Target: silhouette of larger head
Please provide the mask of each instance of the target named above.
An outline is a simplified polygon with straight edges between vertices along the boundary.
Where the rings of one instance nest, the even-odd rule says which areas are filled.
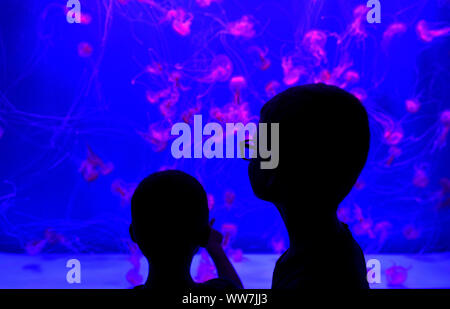
[[[183,172],[175,170],[167,170],[152,174],[140,182],[131,199],[131,208],[132,222],[130,228],[130,234],[145,256],[152,261],[161,261],[165,263],[168,259],[185,258],[191,258],[199,246],[206,245],[209,235],[209,212],[206,194],[201,184],[193,177]]]
[[[263,107],[260,114],[260,123],[279,123],[279,163],[277,168],[272,170],[260,169],[260,158],[252,159],[249,166],[249,176],[254,193],[260,198],[275,203],[281,212],[292,217],[303,217],[307,215],[317,215],[336,213],[338,205],[350,191],[355,183],[367,159],[370,136],[367,112],[360,101],[353,95],[337,87],[323,84],[310,84],[290,88],[272,98]]]

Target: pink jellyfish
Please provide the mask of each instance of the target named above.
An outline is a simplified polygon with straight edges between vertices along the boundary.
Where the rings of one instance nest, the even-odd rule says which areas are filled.
[[[197,103],[197,105],[193,107],[189,108],[182,113],[182,117],[181,115],[183,121],[188,124],[192,124],[193,118],[194,115],[198,113],[201,109],[201,104],[199,103]]]
[[[78,45],[78,55],[83,58],[86,58],[91,56],[93,51],[93,49],[91,45],[89,43],[85,42],[80,42]]]
[[[401,23],[392,23],[392,24],[388,26],[388,28],[384,31],[383,35],[383,39],[382,43],[385,48],[393,38],[393,37],[404,33],[407,31],[407,27],[405,24]]]
[[[39,254],[43,249],[47,243],[47,240],[45,239],[41,239],[43,240],[34,240],[30,241],[25,244],[25,250],[29,256],[30,255],[33,256]]]
[[[277,81],[273,80],[269,82],[268,82],[265,87],[265,91],[268,97],[270,98],[274,96],[278,93],[278,90],[280,86],[280,83]]]
[[[402,231],[403,234],[406,239],[411,240],[419,238],[420,234],[420,232],[414,225],[410,224],[404,227]]]
[[[244,77],[242,76],[234,76],[236,77],[232,77],[229,84],[230,86],[231,91],[234,93],[234,103],[239,104],[240,102],[240,98],[241,90],[246,87],[247,83]]]
[[[409,113],[413,114],[418,112],[421,106],[420,102],[416,99],[410,99],[405,101],[405,105],[406,109]]]
[[[133,183],[125,183],[123,180],[119,179],[115,179],[111,185],[111,191],[116,194],[120,196],[121,201],[121,205],[124,205],[129,203],[133,194],[137,184]]]
[[[316,64],[320,64],[322,62],[327,62],[327,57],[325,49],[325,45],[327,40],[327,36],[325,32],[318,30],[311,30],[304,35],[303,41],[303,45],[307,51],[311,53],[316,60]]]
[[[196,0],[196,2],[199,6],[203,8],[206,7],[210,6],[211,4],[211,3],[215,2],[219,2],[221,0]]]
[[[150,63],[152,64],[147,65],[143,71],[139,73],[131,80],[131,84],[133,85],[135,84],[137,79],[143,75],[146,74],[157,75],[161,75],[163,72],[163,67],[160,63],[154,62]]]
[[[352,221],[352,219],[351,212],[349,207],[348,207],[343,206],[338,209],[337,214],[339,220],[345,223],[348,223]]]
[[[296,83],[297,83],[301,75],[303,75],[307,73],[303,67],[297,67],[293,65],[291,57],[282,57],[282,67],[284,75],[283,82],[287,85],[292,85]]]
[[[437,205],[437,210],[440,210],[446,208],[450,206],[450,196],[448,196],[450,193],[450,179],[446,178],[441,178],[440,181],[441,189],[438,195],[439,201]]]
[[[236,195],[235,194],[233,191],[226,191],[224,197],[225,203],[225,207],[229,210],[230,210],[235,200]]]
[[[378,237],[378,243],[383,243],[387,238],[389,234],[391,227],[392,229],[392,224],[388,221],[380,221],[374,226],[373,231]]]
[[[273,250],[276,254],[280,254],[287,250],[286,249],[286,248],[284,240],[282,237],[272,237],[271,242],[271,246]]]
[[[401,285],[406,281],[408,276],[408,272],[411,268],[412,267],[407,268],[394,264],[394,265],[385,270],[386,278],[388,285],[394,286],[397,285]]]
[[[350,93],[351,93],[362,102],[367,99],[367,94],[365,90],[360,88],[355,88],[350,91]]]
[[[351,25],[350,28],[349,33],[351,36],[355,36],[358,40],[364,39],[368,36],[364,28],[364,26],[367,22],[366,18],[368,10],[370,10],[365,6],[367,5],[360,5],[355,8],[353,12],[354,20]]]
[[[224,248],[225,249],[229,247],[234,237],[236,236],[237,232],[237,226],[234,224],[230,223],[226,223],[222,225],[221,230],[222,234],[224,235],[223,239],[223,243],[222,245]]]
[[[232,261],[237,262],[241,262],[245,260],[243,252],[241,249],[230,249],[228,253],[229,256],[231,257]]]
[[[255,118],[254,116],[251,116],[247,101],[238,105],[234,103],[229,103],[222,107],[223,108],[214,107],[210,109],[210,116],[222,123],[236,123],[241,122],[245,124]]]
[[[227,81],[231,76],[233,70],[233,66],[231,61],[228,56],[224,55],[217,55],[212,61],[209,69],[210,73],[204,77],[199,79],[200,82],[208,83],[221,82]]]
[[[147,141],[153,145],[153,149],[155,152],[159,152],[164,150],[166,148],[168,140],[170,139],[170,128],[161,128],[159,124],[155,123],[149,126],[148,132],[138,132],[139,136],[140,135]]]
[[[166,19],[170,21],[172,21],[172,28],[178,33],[183,36],[189,35],[190,33],[190,28],[192,24],[193,16],[191,13],[186,13],[182,8],[178,8],[176,9],[172,9],[167,12]]]
[[[173,89],[165,100],[160,104],[159,108],[162,115],[166,118],[171,118],[175,113],[174,106],[179,99],[179,94],[178,90],[174,89]]]
[[[363,180],[359,179],[358,179],[355,184],[354,187],[355,189],[359,191],[364,189],[366,186],[365,182]]]
[[[429,182],[429,178],[427,174],[427,173],[423,167],[416,167],[415,169],[415,173],[413,179],[413,185],[418,188],[424,188],[428,186]]]
[[[386,162],[386,166],[390,167],[394,160],[394,159],[399,157],[402,153],[402,152],[401,148],[395,146],[391,146],[389,149],[389,155],[390,155]]]
[[[210,194],[207,194],[208,206],[209,210],[212,210],[215,204],[215,200],[214,195]]]
[[[243,37],[248,39],[253,37],[255,35],[254,24],[251,20],[251,16],[243,16],[242,18],[236,21],[228,23],[226,27],[226,32],[234,36],[239,37]]]
[[[450,27],[443,28],[434,30],[430,30],[429,28],[429,24],[425,21],[424,20],[420,20],[417,24],[416,29],[418,35],[421,40],[425,42],[430,42],[434,39],[438,37],[443,36],[450,34]]]
[[[268,52],[268,48],[266,46],[263,50],[257,46],[252,46],[254,47],[249,48],[249,51],[256,51],[258,55],[259,60],[259,64],[258,65],[261,70],[266,70],[270,67],[271,63],[271,61],[266,57]]]
[[[353,232],[357,235],[363,235],[367,234],[371,239],[375,238],[375,235],[372,230],[373,222],[371,219],[368,219],[364,217],[362,213],[362,209],[356,204],[354,206],[354,212],[355,218],[358,222],[353,226]]]
[[[88,154],[86,159],[82,163],[79,169],[79,171],[83,176],[86,181],[90,182],[96,180],[100,174],[105,175],[111,173],[114,168],[113,164],[109,162],[105,164],[92,150],[89,146],[87,146],[88,150]]]
[[[442,112],[440,117],[441,127],[440,131],[441,131],[439,136],[435,143],[435,146],[439,146],[439,148],[441,148],[445,146],[448,133],[450,129],[450,110],[446,110]]]
[[[160,99],[169,97],[170,96],[172,92],[172,88],[170,87],[167,88],[156,92],[153,92],[149,90],[146,91],[146,97],[148,101],[152,104],[157,103]]]

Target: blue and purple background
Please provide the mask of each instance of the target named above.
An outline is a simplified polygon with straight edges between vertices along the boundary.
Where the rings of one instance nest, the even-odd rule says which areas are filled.
[[[127,236],[130,219],[129,199],[136,184],[148,174],[166,168],[177,168],[197,176],[210,196],[211,217],[216,217],[216,228],[232,236],[229,255],[238,263],[247,255],[280,254],[288,245],[287,233],[274,206],[254,198],[247,176],[247,162],[239,159],[173,159],[170,150],[172,138],[168,132],[173,122],[190,121],[192,114],[202,114],[204,121],[255,122],[263,104],[275,94],[291,86],[314,82],[335,84],[357,95],[370,113],[372,143],[368,162],[355,188],[340,206],[339,215],[348,225],[366,254],[413,256],[450,252],[450,137],[446,136],[450,128],[450,1],[382,1],[381,6],[381,23],[368,24],[366,1],[271,1],[199,0],[193,1],[107,0],[81,1],[81,24],[66,22],[66,0],[7,0],[0,3],[0,246],[1,258],[13,267],[19,265],[16,256],[35,258],[51,255],[135,254]],[[444,273],[423,271],[418,280],[438,280]],[[385,269],[398,264],[388,259]],[[45,278],[42,268],[31,267]],[[415,266],[401,265],[411,273]]]

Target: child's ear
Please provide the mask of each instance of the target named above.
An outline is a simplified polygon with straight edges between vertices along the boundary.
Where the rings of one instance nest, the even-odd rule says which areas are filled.
[[[132,240],[132,241],[136,243],[137,241],[136,242],[136,237],[135,237],[133,229],[131,224],[130,223],[129,229],[129,233]]]

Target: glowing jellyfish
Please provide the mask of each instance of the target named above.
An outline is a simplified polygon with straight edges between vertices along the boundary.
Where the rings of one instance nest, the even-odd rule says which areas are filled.
[[[222,123],[236,123],[241,122],[245,124],[256,118],[251,115],[247,102],[244,102],[238,105],[234,103],[227,104],[221,108],[217,107],[210,108],[210,116]]]
[[[236,21],[228,23],[226,27],[226,32],[234,36],[247,38],[247,39],[251,38],[255,35],[254,24],[251,20],[251,16],[243,16],[242,18]]]
[[[308,52],[314,57],[316,61],[316,66],[322,62],[326,62],[327,58],[325,49],[325,45],[327,40],[327,36],[325,32],[318,30],[311,30],[304,35],[303,41],[303,45]]]
[[[429,25],[425,20],[421,20],[417,23],[416,30],[418,35],[421,40],[425,42],[430,42],[436,38],[450,34],[450,27],[432,30],[429,29]]]
[[[416,99],[410,99],[405,101],[405,105],[406,109],[409,113],[413,114],[418,112],[421,106],[420,102]]]
[[[276,254],[280,254],[287,250],[286,249],[286,248],[284,240],[282,237],[272,237],[271,242],[271,246],[273,250]]]
[[[153,145],[153,149],[155,152],[159,152],[163,151],[166,147],[169,139],[170,139],[170,128],[165,128],[161,127],[159,123],[155,123],[150,125],[148,131],[146,132],[138,132],[138,134],[151,144]]]
[[[34,256],[35,255],[39,254],[43,249],[47,243],[48,242],[44,239],[40,240],[33,240],[26,243],[24,248],[28,255]]]
[[[407,268],[394,264],[394,265],[390,267],[385,270],[386,278],[388,285],[394,286],[398,285],[402,285],[407,279],[408,275],[408,271],[412,268],[411,267]]]
[[[119,196],[121,200],[121,205],[124,205],[129,203],[137,185],[138,184],[132,183],[125,183],[123,180],[119,179],[115,179],[111,185],[111,191]]]
[[[156,92],[155,92],[148,90],[146,92],[146,99],[152,104],[157,103],[160,99],[165,98],[166,98],[171,95],[172,91],[172,88],[170,87]]]
[[[388,221],[382,221],[377,223],[376,223],[373,229],[373,233],[377,236],[378,240],[378,243],[381,244],[387,239],[389,234],[392,227],[392,224]]]
[[[446,110],[441,113],[440,120],[441,123],[440,132],[439,136],[435,142],[435,148],[437,145],[440,149],[446,145],[447,134],[448,135],[450,128],[450,110]]]
[[[201,104],[199,103],[197,103],[197,105],[193,107],[189,108],[182,113],[182,117],[181,115],[183,121],[188,124],[192,124],[193,120],[193,116],[199,112],[200,112],[201,108]]]
[[[365,235],[367,234],[370,238],[374,239],[376,237],[372,229],[373,224],[373,220],[364,217],[362,213],[362,209],[356,204],[354,206],[354,214],[355,218],[357,221],[357,223],[353,225],[353,232],[357,235]]]
[[[386,46],[394,37],[404,33],[407,31],[407,27],[405,24],[401,23],[394,23],[390,25],[389,25],[387,29],[384,31],[383,35],[383,39],[382,43],[385,48]]]
[[[234,93],[234,103],[239,104],[240,102],[240,98],[241,90],[247,86],[247,84],[245,78],[242,76],[234,76],[236,77],[232,77],[229,84],[230,86],[231,91]]]
[[[338,218],[341,222],[348,223],[352,221],[352,219],[351,212],[349,207],[342,206],[338,209],[337,214]]]
[[[224,55],[217,55],[212,61],[209,70],[209,74],[199,79],[200,82],[208,83],[223,82],[228,80],[231,76],[233,70],[233,66],[231,61],[228,56]]]
[[[195,0],[198,5],[203,8],[206,7],[207,7],[211,5],[211,3],[216,2],[220,2],[220,0]]]
[[[163,67],[160,63],[154,62],[150,63],[152,64],[147,65],[143,71],[139,73],[131,80],[131,84],[133,85],[135,84],[137,79],[143,75],[145,74],[156,75],[162,75],[163,71]]]
[[[402,232],[405,238],[409,240],[413,240],[419,238],[421,233],[420,232],[414,225],[410,224],[405,226],[404,227],[402,231]]]
[[[359,40],[365,39],[367,36],[364,26],[367,22],[366,18],[368,10],[370,10],[365,6],[367,5],[359,5],[354,9],[353,13],[354,19],[350,27],[349,32],[350,35],[355,37]]]
[[[428,186],[429,182],[429,178],[427,174],[427,173],[423,167],[416,167],[415,169],[415,173],[413,179],[413,185],[418,188],[424,188]]]
[[[223,236],[223,241],[222,245],[224,248],[225,249],[229,247],[232,241],[236,235],[237,233],[237,226],[234,224],[230,223],[226,223],[222,225],[221,230],[222,233],[224,237]]]
[[[358,72],[354,71],[347,71],[344,75],[343,77],[344,81],[340,86],[342,88],[346,88],[348,85],[356,83],[360,80],[360,76]]]
[[[293,65],[291,57],[282,57],[282,67],[284,75],[283,80],[283,82],[287,85],[292,85],[298,82],[299,79],[301,75],[306,74],[306,70],[302,67],[298,67]]]
[[[210,194],[207,194],[208,207],[210,211],[211,210],[213,209],[215,204],[215,200],[214,195]]]
[[[252,46],[254,47],[249,48],[249,51],[255,51],[257,54],[259,59],[258,66],[261,70],[266,70],[270,67],[271,63],[271,61],[266,57],[268,52],[268,48],[266,46],[263,50],[257,46]]]
[[[236,196],[234,192],[229,190],[227,191],[226,191],[224,196],[225,206],[229,211],[235,200]]]
[[[167,12],[166,19],[173,22],[172,23],[172,28],[178,33],[183,36],[189,35],[190,33],[190,28],[192,24],[193,16],[191,13],[188,13],[181,8],[176,8],[178,9],[172,9]]]
[[[386,166],[391,166],[391,165],[395,159],[399,157],[402,153],[402,152],[401,148],[395,146],[391,146],[389,149],[389,156],[386,162]]]
[[[437,205],[437,209],[440,210],[446,208],[450,206],[450,179],[446,178],[441,178],[440,181],[441,189],[438,194],[439,202]]]
[[[268,97],[270,98],[274,96],[278,93],[278,90],[280,86],[280,83],[277,81],[273,80],[269,82],[268,82],[265,87],[265,91]]]
[[[81,24],[86,24],[86,25],[91,23],[92,19],[91,15],[87,14],[89,13],[83,13],[82,11],[80,19]]]
[[[93,51],[93,49],[91,45],[89,43],[85,42],[80,42],[78,45],[78,55],[81,57],[86,58],[91,56]]]
[[[101,175],[106,175],[112,172],[114,168],[113,164],[110,162],[105,164],[92,150],[89,146],[87,147],[88,153],[87,158],[82,162],[79,171],[82,175],[86,181],[90,182],[95,180]]]

